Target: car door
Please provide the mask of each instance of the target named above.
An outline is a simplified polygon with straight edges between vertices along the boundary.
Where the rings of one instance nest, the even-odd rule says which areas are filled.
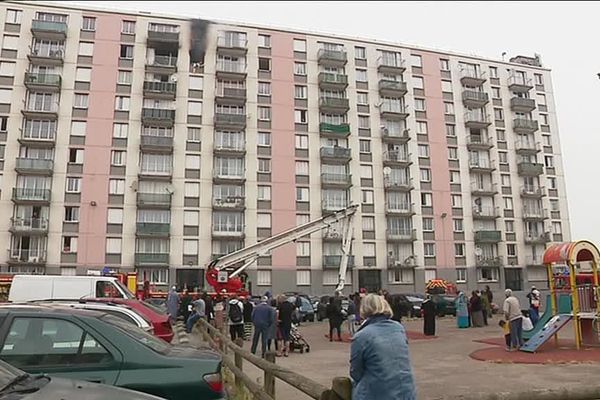
[[[63,378],[76,379],[108,384],[114,384],[117,380],[122,362],[122,356],[118,351],[103,339],[98,340],[97,335],[74,318],[55,316],[42,316],[26,315],[11,315],[2,326],[2,346],[0,350],[0,358],[5,361],[29,373],[35,374],[42,373]]]

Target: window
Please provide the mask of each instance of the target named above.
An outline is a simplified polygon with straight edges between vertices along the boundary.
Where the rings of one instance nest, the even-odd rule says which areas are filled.
[[[418,156],[426,158],[429,157],[429,145],[427,144],[418,144]]]
[[[431,207],[432,205],[432,194],[430,193],[422,192],[421,195],[421,206],[427,207]]]
[[[132,81],[132,71],[124,70],[119,70],[118,73],[118,78],[117,83],[120,84],[131,85]]]
[[[22,15],[22,11],[20,10],[8,9],[6,12],[6,23],[15,24],[19,24],[21,23]]]
[[[191,170],[199,170],[200,168],[200,156],[198,155],[187,154],[185,157],[185,168]]]
[[[307,161],[296,161],[295,165],[296,169],[296,175],[309,175],[309,162]]]
[[[431,182],[431,170],[428,168],[420,168],[420,182]]]
[[[19,36],[8,35],[4,35],[3,38],[2,48],[4,49],[11,50],[16,50],[18,49],[19,41]]]
[[[496,99],[500,99],[501,98],[501,94],[500,89],[499,87],[492,87],[492,98]]]
[[[269,159],[259,158],[258,161],[258,172],[266,173],[270,173],[271,171],[271,160]]]
[[[417,67],[422,67],[422,57],[419,55],[411,55],[411,65]]]
[[[424,217],[422,220],[423,224],[423,231],[429,232],[433,232],[434,230],[434,222],[433,218],[428,217]]]
[[[271,95],[271,83],[269,82],[258,82],[258,94],[261,95]]]
[[[12,62],[9,62],[4,61],[0,62],[0,76],[11,76],[11,77],[15,75],[15,71],[16,63]]]
[[[454,106],[452,102],[444,102],[444,111],[446,115],[452,115],[455,113],[454,108]]]
[[[440,59],[440,70],[445,71],[449,71],[450,69],[449,64],[449,60],[447,59]]]
[[[497,67],[493,67],[491,66],[489,67],[490,77],[493,78],[497,78],[498,76],[498,71]]]
[[[357,46],[355,46],[355,59],[359,59],[364,60],[366,59],[366,48]]]
[[[271,47],[271,37],[270,35],[260,34],[258,36],[258,47],[269,48]]]
[[[297,187],[296,190],[296,201],[303,202],[308,202],[309,200],[309,188],[301,187]]]
[[[543,78],[542,74],[534,74],[534,81],[536,85],[543,85]]]
[[[65,206],[65,210],[64,219],[65,222],[79,222],[79,213],[80,209],[79,207],[71,206]]]
[[[115,110],[120,111],[129,111],[130,107],[130,99],[129,97],[121,96],[116,96],[115,99]]]
[[[90,82],[91,80],[91,68],[85,68],[77,67],[76,72],[75,81],[80,82]]]
[[[494,108],[494,114],[495,120],[504,120],[504,116],[503,111],[501,108]]]
[[[120,238],[107,238],[106,241],[106,253],[109,254],[121,254],[122,243],[122,239]]]
[[[309,270],[298,270],[296,271],[296,275],[297,285],[300,286],[307,286],[311,285],[311,271]]]
[[[84,94],[76,93],[74,96],[74,101],[73,108],[82,109],[87,109],[88,107],[89,94]]]
[[[373,204],[374,202],[374,191],[370,190],[362,190],[362,204]]]
[[[72,164],[83,164],[84,153],[84,149],[76,149],[73,148],[69,149],[69,163]]]
[[[463,243],[455,243],[454,246],[455,257],[465,257],[465,244]]]
[[[458,219],[453,219],[453,232],[458,232],[456,233],[463,232],[464,232],[463,223],[463,219],[457,218]]]
[[[412,284],[414,281],[414,270],[409,268],[396,268],[388,270],[388,282],[394,284],[392,283],[397,283]]]
[[[536,96],[537,102],[540,105],[546,105],[546,98],[545,94],[538,93]]]
[[[128,131],[129,125],[125,123],[114,123],[113,126],[113,138],[127,138],[128,136]]]
[[[271,119],[271,108],[269,107],[259,106],[258,109],[258,120],[261,121],[270,121]]]
[[[306,40],[300,39],[294,39],[293,42],[293,48],[295,52],[306,52]]]
[[[498,273],[498,268],[492,267],[483,267],[477,269],[478,281],[481,282],[494,282],[498,281],[499,271]]]
[[[195,90],[203,90],[203,77],[201,76],[190,76],[189,79],[189,88]]]
[[[52,124],[56,124],[53,122],[48,124],[40,125],[38,129],[27,128],[31,130],[26,130],[27,133],[32,133],[34,137],[36,133],[39,134],[41,138],[46,137],[53,137],[55,132],[51,131]],[[6,132],[7,130],[8,116],[0,116],[0,132]],[[26,128],[29,126],[26,123]]]
[[[539,115],[541,120],[541,125],[549,125],[549,121],[548,116],[549,115],[545,114],[540,113]]]
[[[371,216],[363,216],[361,221],[362,223],[362,230],[367,232],[371,232],[375,231],[375,218]]]
[[[455,137],[456,135],[455,129],[455,125],[452,125],[448,124],[444,127],[446,127],[446,136]]]
[[[77,272],[77,268],[75,267],[61,267],[60,270],[60,275],[63,276],[75,276],[77,275],[76,270]]]
[[[271,284],[271,270],[257,270],[257,285],[262,286],[270,286]]]
[[[188,115],[201,116],[202,114],[202,102],[194,101],[188,101]]]
[[[435,243],[424,243],[424,256],[427,257],[435,257]]]
[[[308,122],[308,111],[306,110],[300,110],[296,109],[295,112],[295,123],[302,124],[307,124]]]
[[[63,239],[63,243],[62,252],[65,253],[77,253],[77,237],[69,236],[64,236]]]
[[[110,224],[122,224],[123,222],[123,209],[119,208],[108,208],[107,213],[107,222]]]
[[[123,45],[123,43],[120,47],[120,58],[125,59],[133,59],[134,49],[135,48],[131,45]]]
[[[500,142],[506,141],[505,132],[504,130],[496,130],[497,141],[498,140]]]
[[[549,188],[552,189],[557,189],[557,182],[555,177],[548,177],[547,179]]]
[[[448,159],[451,160],[458,160],[458,148],[456,147],[448,147]]]
[[[94,43],[92,42],[80,42],[79,45],[79,53],[77,53],[81,56],[93,56]]]
[[[356,69],[356,81],[359,82],[367,82],[368,80],[367,74],[367,70],[361,69]]]
[[[123,195],[125,190],[125,180],[123,179],[109,179],[109,194],[112,195]]]
[[[456,184],[460,184],[461,180],[460,177],[460,173],[461,172],[452,170],[453,171],[449,171],[450,173],[450,183]]]
[[[298,149],[308,149],[308,142],[309,138],[308,135],[295,134],[295,148]]]
[[[550,207],[551,211],[560,211],[559,201],[556,199],[550,199]]]
[[[200,142],[201,128],[195,127],[189,127],[187,131],[187,141],[194,142]]]
[[[373,179],[373,169],[371,165],[361,165],[360,168],[360,175],[361,179]]]
[[[124,20],[123,22],[122,20],[122,25],[121,32],[127,34],[135,34],[135,21],[128,21]]]
[[[359,147],[360,153],[371,153],[371,144],[370,140],[359,140]]]
[[[258,67],[259,71],[271,71],[271,59],[269,58],[259,57]]]
[[[501,186],[508,187],[512,186],[511,185],[510,179],[510,175],[506,174],[502,174],[501,177]]]
[[[514,231],[514,221],[510,220],[506,220],[508,221],[505,221],[505,229],[507,233],[513,233]]]
[[[310,216],[306,214],[297,214],[296,217],[296,224],[297,226],[305,224],[309,222],[310,220]]]
[[[553,168],[554,166],[554,160],[553,156],[549,155],[545,155],[544,158],[545,167],[549,168]]]
[[[257,199],[259,200],[266,201],[270,201],[271,199],[271,187],[269,186],[265,186],[259,185],[257,188]]]
[[[425,103],[425,99],[415,98],[415,110],[418,111],[425,111],[426,109]]]
[[[271,227],[271,214],[269,213],[258,213],[257,216],[257,228],[261,228],[270,229]]]
[[[466,283],[467,281],[467,270],[464,268],[457,268],[456,270],[457,274],[456,281],[458,283]]]
[[[462,195],[457,194],[453,194],[452,196],[451,194],[451,199],[452,207],[455,208],[461,208],[462,206]]]
[[[257,145],[263,147],[270,147],[271,145],[271,136],[270,132],[258,132],[257,141]]]
[[[295,75],[306,76],[306,63],[302,62],[295,62],[294,65],[294,73]]]
[[[186,255],[194,255],[192,256],[198,255],[198,240],[192,239],[186,239],[184,240],[183,241],[183,254]]]
[[[366,129],[370,129],[370,123],[369,116],[359,115],[358,118],[358,122],[359,128]]]
[[[562,234],[562,227],[561,222],[555,221],[553,222],[552,223],[552,232],[555,234]]]
[[[296,85],[295,87],[294,96],[295,99],[307,99],[307,86],[300,85]]]
[[[517,255],[516,250],[516,244],[507,244],[507,255],[509,256],[513,256],[513,257]]]
[[[82,19],[82,25],[81,30],[88,31],[95,31],[96,25],[96,18],[94,17],[85,17],[85,15]]]
[[[357,92],[357,104],[362,105],[369,105],[368,94],[367,92]]]
[[[199,197],[200,186],[199,183],[195,182],[185,182],[184,187],[184,196],[186,197],[195,198]]]
[[[443,80],[442,81],[442,92],[452,93],[453,92],[452,83],[451,81]]]
[[[513,199],[510,197],[504,197],[503,200],[504,204],[504,208],[507,210],[512,210],[513,208]]]
[[[416,89],[424,89],[424,77],[414,76],[412,77],[413,87]]]
[[[81,178],[75,177],[67,177],[66,180],[66,192],[69,193],[80,193],[81,191]]]

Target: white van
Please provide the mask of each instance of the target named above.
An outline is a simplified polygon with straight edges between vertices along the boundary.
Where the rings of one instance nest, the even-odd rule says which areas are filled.
[[[101,276],[71,276],[49,275],[14,275],[9,293],[8,300],[11,302],[23,302],[41,300],[51,300],[55,299],[68,300],[77,300],[85,298],[99,298],[103,297],[118,298],[135,298],[128,288],[120,282],[117,278]]]

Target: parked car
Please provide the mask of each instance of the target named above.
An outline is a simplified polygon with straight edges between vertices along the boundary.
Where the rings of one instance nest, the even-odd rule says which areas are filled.
[[[416,317],[420,317],[421,315],[421,307],[424,300],[424,299],[408,294],[410,295],[405,295],[407,300],[412,304],[412,309],[410,313],[410,316],[414,318]]]
[[[300,312],[300,321],[302,322],[307,321],[314,322],[315,318],[315,312],[313,307],[310,301],[305,297],[300,296],[301,302],[301,306],[299,310]],[[286,300],[294,304],[296,303],[296,296],[291,296]]]
[[[392,309],[395,314],[399,312],[402,317],[407,317],[412,315],[413,309],[413,305],[404,294],[390,294],[388,300]]]
[[[432,294],[432,301],[435,302],[437,315],[441,317],[448,315],[456,316],[456,305],[455,301],[457,296],[448,295],[444,294]]]
[[[160,310],[161,312],[166,313],[167,311],[166,298],[149,298],[144,300],[146,303],[151,305]]]
[[[154,331],[154,335],[164,340],[169,343],[173,340],[174,334],[168,315],[159,308],[146,302],[135,299],[105,298],[93,299],[98,302],[111,303],[122,305],[126,305],[130,307],[139,314],[152,323]]]
[[[100,399],[123,400],[165,400],[162,398],[134,391],[96,383],[57,378],[44,375],[31,375],[0,360],[0,400],[93,400]]]
[[[37,305],[0,305],[0,358],[30,374],[44,373],[54,377],[85,380],[97,383],[104,383],[175,400],[185,400],[193,398],[212,400],[224,398],[221,370],[221,356],[210,350],[173,346],[122,320],[103,312]]]

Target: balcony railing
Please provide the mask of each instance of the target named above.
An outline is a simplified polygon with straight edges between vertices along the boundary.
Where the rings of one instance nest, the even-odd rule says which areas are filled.
[[[170,95],[175,95],[177,87],[177,84],[174,82],[168,82],[148,81],[144,81],[143,88],[144,92],[158,93]]]
[[[524,241],[529,244],[532,243],[547,243],[551,241],[549,232],[537,232],[525,231],[524,237]]]
[[[246,99],[247,95],[247,92],[245,88],[238,88],[222,87],[218,87],[215,96],[218,97],[228,98],[235,99]]]
[[[8,257],[10,262],[24,263],[31,264],[44,264],[46,261],[46,251],[38,249],[25,249],[13,248],[8,250]]]
[[[351,175],[346,173],[322,173],[321,176],[321,180],[322,184],[333,184],[346,185],[351,183]]]
[[[147,193],[137,192],[137,206],[155,206],[170,207],[171,203],[171,194],[167,193]]]
[[[319,124],[319,130],[321,134],[324,134],[347,137],[350,133],[350,127],[348,123],[337,124],[325,123],[323,122]]]
[[[326,97],[321,96],[319,100],[319,105],[322,109],[345,110],[349,110],[349,100],[344,98]]]
[[[467,137],[467,146],[471,147],[472,148],[481,148],[488,149],[492,147],[494,143],[492,138],[489,138],[483,137],[479,135],[470,135],[468,136]]]
[[[347,159],[351,158],[351,149],[337,146],[325,146],[320,148],[320,156],[324,158]]]
[[[521,187],[521,191],[522,195],[527,196],[529,196],[542,197],[546,195],[546,192],[545,187],[539,186],[530,185],[526,185]]]
[[[232,208],[234,209],[239,208],[243,208],[245,205],[245,197],[241,196],[226,196],[228,197],[214,198],[212,199],[213,207],[224,208]]]
[[[524,118],[517,118],[513,120],[513,130],[517,131],[532,132],[538,130],[538,121]]]
[[[237,171],[223,172],[215,170],[213,173],[213,178],[217,179],[233,181],[240,180],[244,180],[245,178],[245,171],[241,171],[239,172]]]
[[[162,67],[173,68],[177,66],[177,57],[169,56],[167,56],[155,55],[153,60],[150,64],[157,67]]]
[[[169,264],[170,253],[141,253],[135,252],[135,264],[139,265],[152,264]]]
[[[469,104],[484,105],[489,101],[489,97],[487,93],[478,91],[470,90],[464,90],[462,93],[462,99],[465,104]]]
[[[533,176],[537,176],[542,174],[543,172],[543,164],[537,163],[525,162],[521,162],[517,164],[518,170],[518,175]]]
[[[548,211],[547,209],[543,209],[539,208],[541,209],[523,209],[523,219],[531,219],[538,220],[547,219],[548,217]]]
[[[392,202],[394,203],[386,202],[386,212],[396,214],[414,214],[414,209],[412,204],[410,203]]]
[[[235,62],[231,62],[220,60],[222,61],[217,61],[217,65],[216,68],[217,72],[233,73],[240,74],[246,74],[247,65],[244,63]]]
[[[467,86],[481,86],[486,80],[485,73],[473,69],[465,68],[460,71],[461,78],[461,83]]]
[[[521,91],[519,92],[527,91],[533,88],[531,79],[521,76],[513,74],[509,76],[508,83],[509,90],[513,91]]]
[[[59,108],[58,102],[46,103],[45,102],[39,103],[33,100],[27,104],[25,108],[25,112],[36,113],[57,113]]]
[[[170,32],[158,31],[150,29],[147,31],[148,36],[148,40],[153,42],[157,42],[176,43],[179,41],[179,32]]]
[[[247,39],[239,37],[231,36],[219,36],[217,39],[217,46],[221,48],[238,49],[247,49]]]
[[[29,87],[30,86],[35,86],[58,87],[61,85],[61,76],[57,74],[35,73],[29,73],[29,72],[25,74],[25,85]]]
[[[504,261],[503,257],[499,256],[487,255],[476,255],[476,266],[481,267],[500,267],[504,265]]]
[[[520,112],[530,112],[536,108],[535,100],[534,99],[518,97],[512,97],[510,100],[510,106],[513,111]]]
[[[417,240],[416,229],[387,229],[386,234],[386,238],[389,240],[412,241]]]
[[[51,49],[47,47],[32,47],[30,56],[33,57],[47,58],[56,62],[61,62],[64,57],[64,48],[55,49]]]
[[[534,143],[529,141],[518,140],[515,145],[515,148],[517,152],[526,153],[536,153],[541,151],[541,146],[539,142]]]
[[[21,218],[17,217],[15,218],[11,218],[11,232],[46,232],[48,229],[48,218]]]
[[[493,193],[493,194],[497,193],[497,184],[495,183],[483,183],[471,182],[471,192],[474,193]]]
[[[328,267],[339,267],[341,262],[342,256],[340,255],[323,255],[323,266]],[[349,267],[354,266],[354,256],[352,255],[348,255],[348,265]]]
[[[408,190],[412,190],[413,186],[411,180],[405,179],[393,179],[384,176],[384,187],[387,189]]]
[[[166,109],[152,108],[142,108],[142,120],[168,121],[173,122],[175,118],[175,110]]]
[[[469,162],[469,168],[471,169],[475,169],[490,170],[494,169],[494,166],[492,161],[484,159],[470,159]]]
[[[318,52],[318,62],[327,62],[344,65],[347,61],[347,53],[342,50],[336,50],[320,49]]]
[[[377,61],[378,70],[382,72],[401,72],[406,69],[405,64],[405,60],[397,57],[392,57],[380,56]]]
[[[55,34],[61,36],[66,36],[67,30],[67,25],[65,22],[61,22],[38,20],[33,20],[32,22],[31,31],[34,33],[46,33]]]
[[[497,230],[479,230],[474,233],[474,238],[475,242],[481,242],[496,243],[501,241],[501,231]]]
[[[382,137],[390,141],[406,142],[410,140],[410,137],[408,129],[404,129],[399,131],[394,131],[387,128],[382,128],[381,131]]]
[[[473,216],[473,218],[477,219],[478,218],[482,219],[487,218],[497,218],[501,215],[500,214],[499,208],[495,207],[480,207],[476,206],[472,208]]]
[[[240,237],[244,237],[244,225],[226,226],[218,226],[212,225],[212,235],[217,236]]]
[[[465,123],[466,125],[476,127],[483,127],[487,126],[491,124],[488,114],[477,112],[478,113],[470,112],[466,112],[464,115]]]
[[[383,153],[383,161],[387,162],[402,163],[409,163],[410,161],[410,154],[405,151],[394,150],[390,151],[387,151]]]
[[[246,114],[237,114],[219,113],[215,113],[215,124],[220,125],[224,125],[231,126],[229,125],[240,126],[245,126],[246,122]]]
[[[173,145],[173,137],[167,136],[161,136],[141,135],[141,146],[144,147],[160,149],[172,149]]]
[[[381,79],[378,84],[379,91],[385,93],[397,93],[399,94],[407,92],[407,87],[406,82],[400,81]]]
[[[156,223],[140,222],[136,222],[136,232],[138,235],[161,236],[168,236],[170,231],[170,223]]]
[[[37,172],[42,171],[47,173],[51,173],[53,169],[53,161],[51,160],[40,159],[26,158],[17,158],[16,160],[15,169],[19,172],[27,173],[28,172]]]
[[[246,144],[244,140],[239,140],[235,141],[214,141],[214,151],[222,151],[241,152],[246,150]]]
[[[337,86],[344,86],[344,87],[348,85],[348,79],[347,75],[343,74],[323,72],[318,74],[318,80],[320,84],[326,85]]]
[[[20,201],[37,201],[50,202],[51,192],[49,189],[27,188],[13,188],[13,200]]]

